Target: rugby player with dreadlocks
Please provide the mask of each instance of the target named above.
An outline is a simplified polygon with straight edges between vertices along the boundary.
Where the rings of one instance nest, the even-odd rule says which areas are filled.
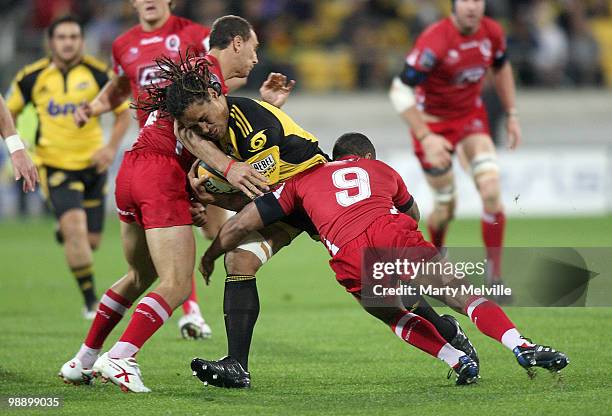
[[[169,115],[174,118],[177,136],[186,149],[210,165],[219,156],[230,167],[236,160],[249,162],[264,172],[270,185],[282,182],[318,164],[325,163],[328,159],[319,147],[317,138],[303,129],[286,114],[273,105],[245,98],[223,96],[217,92],[218,86],[206,80],[196,61],[189,60],[187,64],[169,66],[163,77],[173,87],[151,86],[148,92],[149,100],[139,104],[139,109],[164,116]],[[266,261],[303,231],[316,235],[316,230],[310,221],[300,211],[293,215],[248,235],[237,248],[225,255],[226,276],[224,300],[224,311],[228,345],[228,356],[216,362],[210,362],[223,369],[223,376],[209,378],[204,375],[201,380],[211,384],[226,387],[250,387],[250,375],[248,371],[248,359],[252,334],[259,312],[259,303],[255,274]],[[477,359],[476,352],[456,321],[451,316],[441,317],[421,298],[405,300],[409,308],[432,322],[449,343]],[[219,195],[212,196],[201,190],[202,179],[198,179],[190,172],[192,188],[203,203],[212,203],[238,212],[250,199],[243,194]],[[194,86],[190,81],[199,77],[199,86]],[[202,362],[194,359],[192,367]]]

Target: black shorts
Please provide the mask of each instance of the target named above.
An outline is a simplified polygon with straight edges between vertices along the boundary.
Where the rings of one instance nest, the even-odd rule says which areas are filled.
[[[46,199],[58,220],[70,209],[80,208],[86,211],[88,232],[97,233],[102,231],[104,223],[106,187],[107,173],[98,174],[95,168],[89,168],[81,170],[67,170],[46,166],[40,166],[41,185]]]

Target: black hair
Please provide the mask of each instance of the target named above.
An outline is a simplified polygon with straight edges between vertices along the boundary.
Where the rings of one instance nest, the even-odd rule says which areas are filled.
[[[209,41],[210,49],[214,48],[222,50],[228,47],[236,36],[240,36],[245,41],[249,40],[251,36],[252,26],[247,20],[241,17],[233,15],[227,15],[219,18],[213,23]]]
[[[78,25],[82,36],[83,34],[83,25],[81,21],[77,18],[73,16],[67,15],[69,16],[64,16],[56,19],[51,23],[47,30],[47,34],[49,38],[52,38],[57,27],[62,24],[67,23],[73,23]]]
[[[363,134],[355,132],[349,132],[351,133],[346,133],[340,136],[336,141],[333,148],[332,155],[333,159],[336,160],[344,156],[353,155],[365,157],[367,153],[372,153],[372,158],[376,158],[376,152],[374,146],[367,136]]]
[[[213,88],[217,93],[221,93],[219,83],[209,70],[209,62],[205,59],[190,55],[189,49],[183,57],[179,52],[179,59],[176,63],[171,58],[164,56],[155,59],[159,72],[160,82],[145,87],[147,97],[139,100],[131,107],[149,113],[159,111],[158,119],[170,116],[176,119],[182,116],[189,105],[195,102],[211,100],[209,88]]]

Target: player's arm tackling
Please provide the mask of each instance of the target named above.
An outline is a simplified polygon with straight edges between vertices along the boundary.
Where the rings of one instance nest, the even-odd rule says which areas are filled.
[[[214,270],[214,261],[223,254],[237,247],[240,243],[250,232],[258,230],[265,227],[264,221],[255,203],[252,202],[247,205],[237,214],[229,219],[220,230],[218,235],[202,257],[200,263],[199,270],[203,276],[207,284],[209,284],[211,276]]]

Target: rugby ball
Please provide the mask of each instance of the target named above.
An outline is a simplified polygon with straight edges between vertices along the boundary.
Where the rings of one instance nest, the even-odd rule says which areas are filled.
[[[234,193],[239,191],[229,183],[222,174],[217,171],[208,165],[203,161],[199,161],[197,172],[197,178],[206,178],[203,183],[204,186],[207,192],[221,194]]]

